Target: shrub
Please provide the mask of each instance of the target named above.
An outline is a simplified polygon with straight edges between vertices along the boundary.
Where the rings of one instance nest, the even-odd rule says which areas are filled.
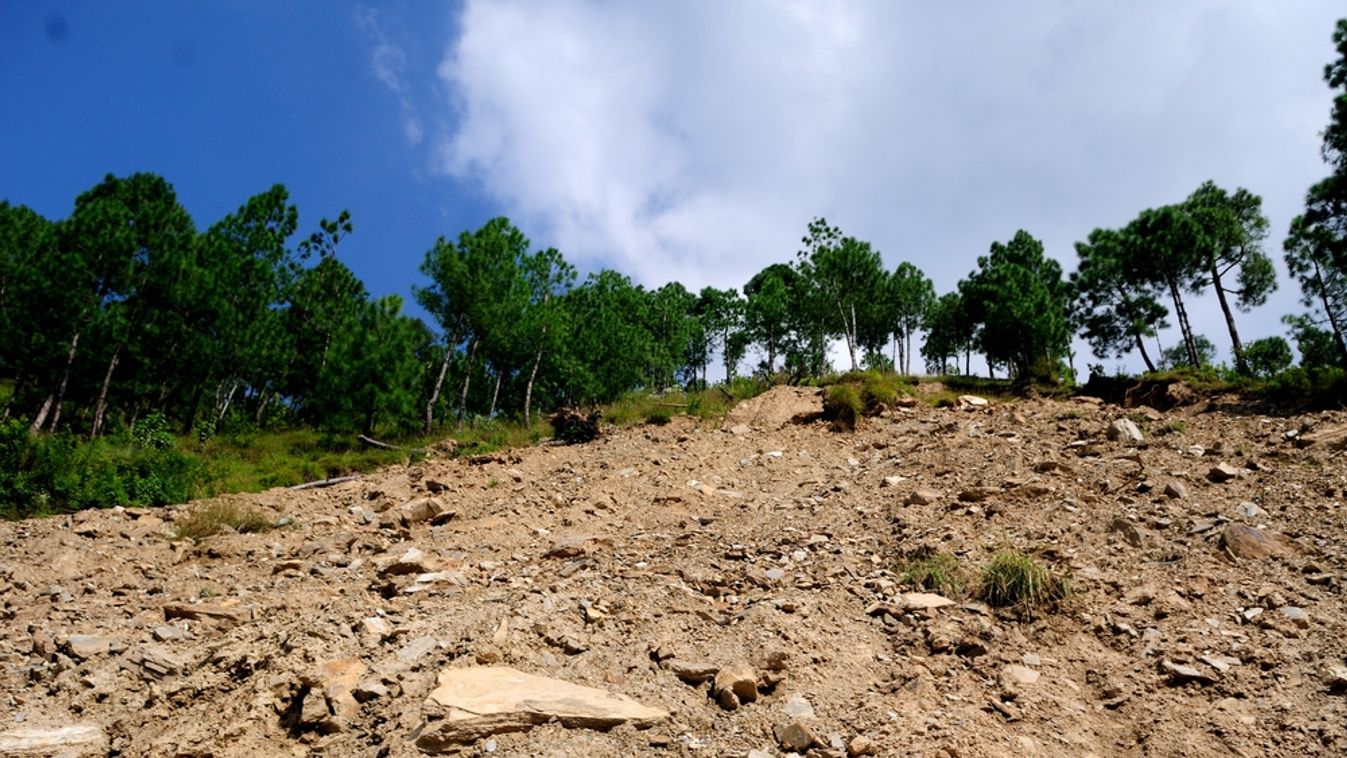
[[[823,418],[831,422],[834,430],[841,431],[854,431],[858,420],[863,411],[863,405],[859,394],[853,384],[836,384],[829,388],[823,404]]]
[[[998,552],[983,568],[980,577],[978,596],[994,607],[1015,609],[1026,615],[1054,608],[1069,595],[1069,583],[1063,578],[1059,577],[1029,556],[1014,550]]]
[[[563,408],[553,415],[551,422],[557,438],[571,444],[589,442],[600,436],[602,412],[598,409],[584,410],[572,408]]]
[[[174,540],[189,539],[197,540],[228,531],[239,533],[258,533],[272,529],[272,523],[266,516],[255,510],[242,508],[236,503],[218,501],[197,506],[175,523],[173,534]]]
[[[947,553],[939,553],[909,562],[903,566],[900,572],[900,581],[939,594],[952,597],[963,593],[965,585],[957,557]]]
[[[669,408],[657,407],[650,410],[647,415],[647,423],[655,425],[667,425],[672,419],[672,413]]]

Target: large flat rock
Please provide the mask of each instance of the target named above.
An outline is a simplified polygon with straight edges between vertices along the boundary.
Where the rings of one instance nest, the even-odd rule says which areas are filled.
[[[429,720],[418,730],[416,745],[425,752],[441,752],[495,733],[521,731],[555,720],[567,727],[607,729],[627,722],[645,728],[669,717],[668,713],[603,690],[527,673],[508,667],[489,666],[444,670],[439,674],[437,687],[426,699]]]

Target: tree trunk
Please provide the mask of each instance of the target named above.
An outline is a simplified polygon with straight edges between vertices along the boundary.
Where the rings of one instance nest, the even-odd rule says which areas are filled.
[[[55,399],[55,393],[49,393],[45,398],[34,417],[34,421],[30,424],[29,431],[30,434],[35,434],[41,429],[47,418]]]
[[[491,404],[488,418],[494,418],[496,414],[497,405],[501,381],[502,373],[499,369],[494,369],[495,377]]]
[[[113,374],[120,360],[121,345],[120,344],[111,357],[96,403],[90,437],[94,438],[100,435],[104,424],[106,409],[106,400]]]
[[[424,433],[428,435],[432,432],[435,406],[438,402],[443,384],[448,370],[449,364],[454,352],[454,346],[455,341],[446,343],[446,350],[429,398],[425,408],[424,421]]]
[[[531,402],[534,384],[540,365],[543,354],[543,350],[541,345],[535,353],[526,387],[523,410],[525,427],[531,426]]]
[[[844,330],[850,361],[852,371],[858,370],[858,364],[856,358],[856,344],[857,336],[855,307],[852,303],[850,307],[851,315],[849,322],[846,318],[844,312]]]
[[[1191,366],[1195,368],[1200,365],[1200,358],[1187,314],[1179,290],[1177,281],[1171,279],[1168,284],[1175,309],[1176,317],[1179,323],[1181,333]]]
[[[1342,329],[1335,316],[1327,295],[1325,284],[1317,261],[1313,261],[1318,292],[1326,314],[1339,355],[1340,366],[1347,369],[1347,344],[1344,340]]]
[[[75,360],[80,333],[76,331],[71,340],[62,376],[54,396],[49,395],[38,415],[34,420],[30,428],[30,432],[35,433],[41,430],[49,411],[55,410],[50,430],[55,431],[57,421],[59,421],[60,409],[68,383],[72,365]]]
[[[459,406],[458,408],[456,422],[460,424],[466,412],[466,405],[476,348],[479,341],[475,338],[470,342],[463,382],[461,389]]]
[[[230,388],[227,394],[223,397],[223,401],[218,403],[218,409],[215,420],[215,426],[218,426],[226,415],[228,410],[237,391],[240,383],[237,379],[231,381]]]
[[[1222,285],[1218,268],[1214,260],[1211,267],[1212,283],[1225,319],[1232,343],[1232,351],[1237,372],[1246,376],[1250,373],[1244,351],[1229,304],[1226,297],[1226,293]]]
[[[1134,331],[1133,334],[1138,350],[1147,368],[1148,372],[1154,373],[1156,369],[1147,351],[1140,331]]]
[[[258,404],[254,419],[255,426],[261,426],[264,416],[264,412],[270,398],[270,394],[265,386],[259,394]]]

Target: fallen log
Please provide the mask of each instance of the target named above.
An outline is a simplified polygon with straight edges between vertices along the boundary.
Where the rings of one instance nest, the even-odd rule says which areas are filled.
[[[376,440],[360,433],[357,438],[359,442],[367,446],[392,451],[406,451],[407,448],[400,447]]]
[[[356,480],[360,478],[358,475],[351,475],[308,482],[292,486],[288,489],[292,491],[306,490],[307,489],[328,487],[337,484]]]

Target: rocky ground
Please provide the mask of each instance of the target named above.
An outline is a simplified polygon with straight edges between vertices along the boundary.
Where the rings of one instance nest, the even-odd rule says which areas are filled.
[[[197,504],[160,510],[118,509],[0,525],[0,755],[251,756],[273,755],[418,756],[432,752],[544,756],[707,755],[1113,756],[1301,756],[1347,754],[1347,522],[1347,413],[1263,417],[1230,398],[1209,398],[1167,411],[1106,405],[1089,399],[993,401],[985,406],[894,408],[849,435],[791,419],[820,408],[816,391],[780,387],[740,408],[721,427],[687,420],[615,431],[588,445],[536,447],[472,460],[434,459],[325,488],[220,497],[288,524],[272,531],[172,542],[164,535]],[[936,551],[955,554],[972,577],[994,552],[1025,550],[1071,578],[1072,595],[1058,611],[1027,617],[963,597],[941,598],[900,583],[903,561]]]

